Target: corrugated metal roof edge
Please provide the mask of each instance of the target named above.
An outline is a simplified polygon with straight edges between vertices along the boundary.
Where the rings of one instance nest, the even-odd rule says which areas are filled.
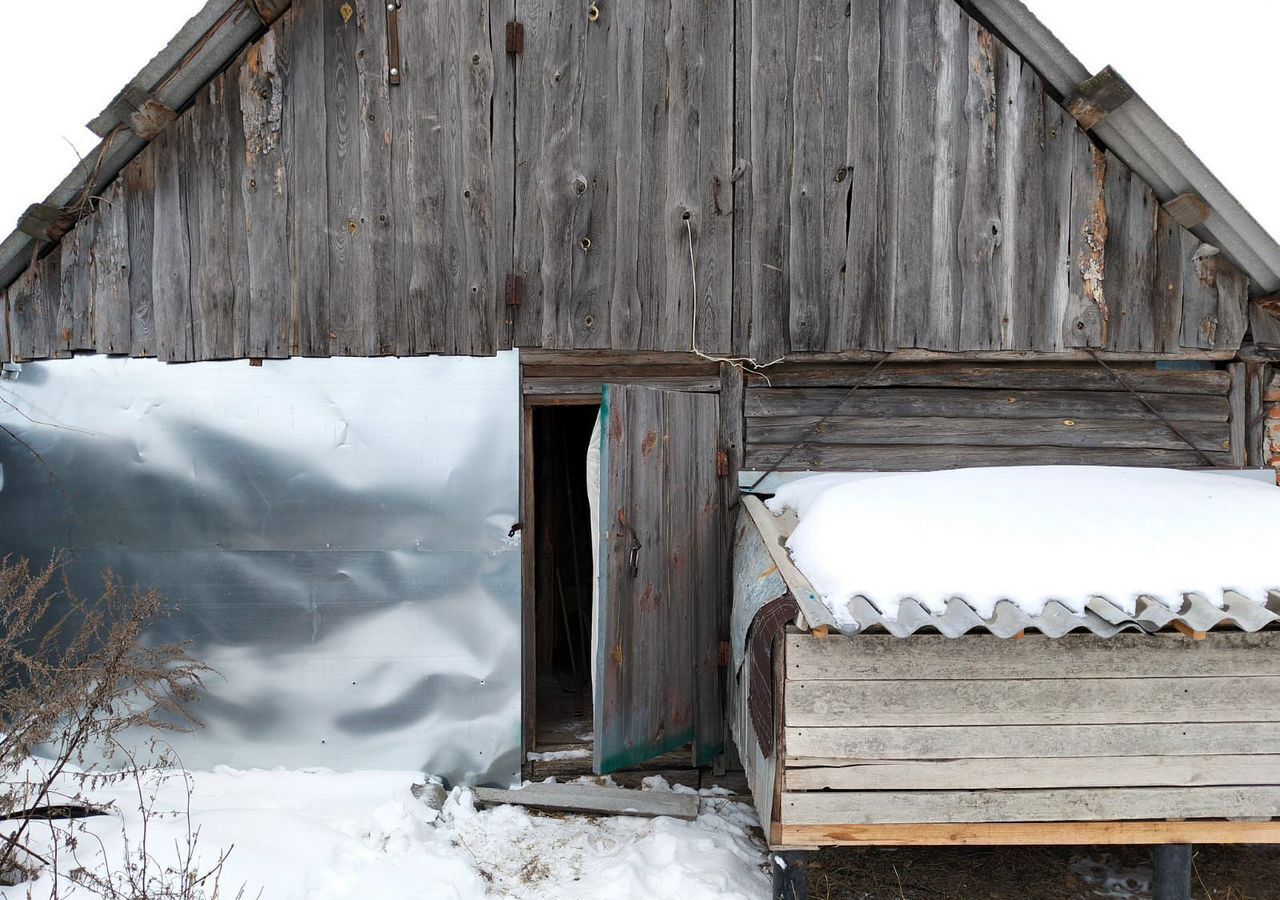
[[[1192,229],[1199,238],[1217,247],[1250,277],[1254,295],[1280,290],[1280,244],[1258,222],[1161,117],[1137,95],[1096,126],[1092,133],[1151,186],[1162,203],[1188,191],[1200,195],[1211,208],[1210,220]],[[1042,22],[1019,0],[964,0],[998,35],[1039,72],[1044,80],[1058,93],[1067,97],[1092,74]]]
[[[210,0],[181,28],[176,36],[131,79],[116,97],[132,86],[155,95],[171,109],[180,110],[253,39],[265,29],[261,18],[251,0]],[[114,126],[106,110],[89,123],[90,130],[105,136],[48,195],[43,203],[60,208],[74,208],[82,198],[99,194],[148,143],[127,128]],[[16,229],[0,243],[0,291],[12,284],[30,264],[33,253],[41,251],[38,240]]]

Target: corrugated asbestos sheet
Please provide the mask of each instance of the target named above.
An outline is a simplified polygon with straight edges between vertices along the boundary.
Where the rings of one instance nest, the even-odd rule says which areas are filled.
[[[901,638],[925,631],[935,631],[952,639],[976,631],[986,631],[1003,638],[1011,638],[1025,631],[1035,631],[1055,638],[1084,629],[1101,637],[1110,637],[1123,631],[1157,632],[1178,622],[1195,632],[1205,632],[1219,626],[1233,626],[1248,632],[1254,632],[1280,619],[1280,593],[1272,592],[1264,605],[1234,592],[1226,592],[1226,606],[1221,609],[1200,595],[1187,594],[1181,609],[1176,612],[1150,598],[1140,598],[1132,615],[1105,598],[1096,598],[1090,601],[1084,613],[1078,614],[1056,602],[1050,602],[1041,614],[1030,616],[1010,601],[999,601],[991,619],[982,618],[964,598],[955,598],[948,602],[944,614],[933,614],[915,600],[903,601],[895,618],[885,617],[867,598],[859,597],[850,602],[849,611],[857,623],[857,629],[841,628],[845,634],[881,629]]]
[[[1083,613],[1076,613],[1057,602],[1049,602],[1041,613],[1031,616],[1009,601],[997,602],[993,616],[985,619],[962,597],[951,598],[942,614],[934,614],[912,598],[901,603],[896,617],[885,616],[868,597],[855,597],[847,609],[856,626],[837,625],[824,605],[818,603],[816,590],[790,561],[785,543],[797,521],[793,512],[776,517],[766,511],[759,496],[743,496],[743,506],[748,514],[740,517],[735,543],[735,560],[757,560],[755,576],[735,570],[733,632],[735,653],[741,651],[752,614],[772,597],[761,597],[761,589],[780,580],[801,605],[802,626],[809,628],[821,625],[846,634],[881,630],[902,638],[925,631],[956,638],[975,631],[985,631],[1006,639],[1031,630],[1053,638],[1083,630],[1108,638],[1124,631],[1156,632],[1179,624],[1192,632],[1206,632],[1218,627],[1232,627],[1252,633],[1280,620],[1280,592],[1272,591],[1264,603],[1227,590],[1222,608],[1197,594],[1185,594],[1182,607],[1175,611],[1150,598],[1140,598],[1132,615],[1103,596],[1091,599]],[[765,569],[759,550],[762,542],[773,563]],[[756,473],[743,473],[744,481]]]

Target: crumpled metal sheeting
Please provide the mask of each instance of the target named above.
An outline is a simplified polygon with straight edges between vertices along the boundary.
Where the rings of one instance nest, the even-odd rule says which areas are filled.
[[[129,583],[155,587],[178,607],[148,631],[151,641],[189,640],[194,654],[217,669],[193,712],[205,724],[196,732],[166,736],[186,766],[378,768],[428,771],[454,782],[509,784],[518,781],[521,761],[519,535],[508,536],[518,514],[519,386],[515,352],[491,358],[270,359],[259,368],[229,361],[167,365],[151,360],[96,356],[25,364],[18,379],[0,384],[0,421],[40,455],[0,433],[0,552],[43,562],[55,548],[68,548],[77,593],[92,595],[108,565]]]
[[[896,637],[907,637],[925,629],[932,629],[949,638],[957,638],[974,631],[986,631],[1003,638],[1011,638],[1021,632],[1032,630],[1053,638],[1084,629],[1105,639],[1123,631],[1157,632],[1178,620],[1194,631],[1208,631],[1225,623],[1251,633],[1280,620],[1280,592],[1271,592],[1265,605],[1229,590],[1224,608],[1217,607],[1199,595],[1187,594],[1181,609],[1176,612],[1150,598],[1139,598],[1134,614],[1130,614],[1104,598],[1095,598],[1088,603],[1084,614],[1076,613],[1056,601],[1050,601],[1040,614],[1030,615],[1008,600],[998,601],[991,618],[984,618],[962,598],[951,598],[942,614],[932,613],[916,600],[908,599],[901,603],[896,617],[887,617],[863,596],[855,597],[847,605],[856,627],[841,627],[845,633],[858,633],[878,626]]]

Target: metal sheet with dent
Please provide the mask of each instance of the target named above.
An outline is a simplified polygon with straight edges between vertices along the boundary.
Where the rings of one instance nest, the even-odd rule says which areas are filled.
[[[151,629],[153,639],[191,639],[194,653],[219,671],[194,709],[204,728],[169,738],[185,766],[304,767],[414,769],[441,775],[451,782],[517,784],[521,754],[519,534],[507,536],[518,515],[519,392],[517,355],[510,351],[491,358],[319,359],[167,365],[151,360],[93,356],[24,365],[18,379],[0,382],[0,455],[0,552],[45,561],[53,550],[66,550],[74,583],[86,594],[108,566],[129,582],[157,588],[177,604],[177,612]]]

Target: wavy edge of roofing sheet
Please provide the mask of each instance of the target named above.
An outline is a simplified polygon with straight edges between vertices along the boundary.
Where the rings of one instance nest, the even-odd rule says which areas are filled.
[[[1190,229],[1202,240],[1216,247],[1248,274],[1254,295],[1280,291],[1280,243],[1268,233],[1179,136],[1140,96],[1135,95],[1094,127],[1091,133],[1148,183],[1162,203],[1184,193],[1197,193],[1211,208],[1207,221]],[[1093,74],[1020,0],[963,0],[1061,96],[1069,96]]]
[[[119,100],[132,89],[149,94],[171,110],[180,113],[190,100],[272,21],[288,6],[287,0],[208,0],[164,47],[115,96],[86,127],[102,138],[46,197],[42,204],[67,210],[79,207],[81,198],[97,195],[118,176],[121,170],[151,142],[137,135],[115,115]],[[0,244],[0,291],[13,283],[45,245],[56,245],[56,241],[46,242],[16,227]]]
[[[902,601],[895,617],[885,616],[867,597],[857,596],[848,603],[848,613],[855,623],[854,627],[840,626],[841,634],[858,634],[877,627],[894,636],[904,638],[926,629],[932,629],[949,638],[957,638],[973,631],[986,631],[1002,638],[1012,638],[1026,631],[1036,631],[1054,639],[1082,629],[1106,639],[1124,631],[1158,632],[1178,621],[1194,632],[1207,632],[1225,624],[1252,633],[1280,620],[1280,591],[1270,591],[1266,602],[1260,602],[1233,591],[1226,591],[1222,608],[1197,593],[1185,595],[1180,609],[1174,610],[1149,597],[1138,598],[1134,613],[1129,613],[1106,598],[1098,597],[1091,599],[1082,613],[1076,613],[1057,601],[1050,601],[1040,614],[1028,614],[1007,599],[998,602],[991,617],[982,617],[965,598],[956,597],[947,601],[944,612],[935,615],[913,598]]]

